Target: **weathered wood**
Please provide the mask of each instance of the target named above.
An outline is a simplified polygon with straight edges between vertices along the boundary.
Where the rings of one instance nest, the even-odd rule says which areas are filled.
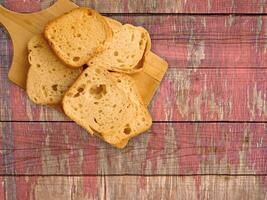
[[[97,0],[93,1],[89,0],[72,0],[76,3],[81,6],[88,6],[96,9],[101,12],[108,13],[266,13],[266,0],[179,0],[175,1],[171,0],[137,0],[133,1],[125,0]],[[24,12],[30,12],[35,11],[41,8],[46,8],[56,0],[41,0],[41,2],[34,0],[35,1],[29,0],[19,1],[9,0],[4,1],[5,6],[13,10]]]
[[[214,123],[201,123],[195,124],[187,123],[171,124],[173,123],[154,124],[151,131],[136,138],[131,141],[128,147],[123,150],[118,150],[90,135],[73,123],[40,123],[15,122],[11,123],[0,123],[0,136],[1,152],[0,159],[1,163],[0,168],[0,174],[40,174],[44,175],[59,174],[79,175],[114,174],[140,174],[153,175],[158,174],[179,175],[202,174],[267,174],[267,156],[266,152],[267,140],[267,124],[254,124],[224,123],[220,124]],[[12,140],[6,140],[3,135],[8,135],[12,133],[13,137]],[[11,129],[4,127],[11,126]]]
[[[241,176],[234,177],[228,176],[199,176],[177,177],[164,177],[166,176],[156,177],[125,176],[111,177],[105,176],[97,177],[29,177],[15,177],[16,187],[12,194],[7,191],[8,188],[3,183],[0,187],[0,191],[5,191],[1,195],[6,196],[6,200],[20,199],[35,200],[45,200],[49,199],[60,200],[64,199],[69,200],[73,199],[77,200],[94,199],[110,199],[145,200],[159,200],[163,199],[174,200],[208,200],[212,199],[223,200],[227,199],[236,200],[263,200],[267,198],[267,193],[266,189],[267,183],[267,177]]]
[[[267,74],[267,69],[201,69],[197,70],[181,69],[170,69],[167,74],[150,107],[154,121],[168,121],[166,120],[178,121],[267,121],[267,84],[266,80]],[[7,85],[4,74],[0,82],[8,86],[0,89],[1,100],[7,107],[1,105],[1,121],[15,120],[16,121],[68,121],[70,120],[48,107],[33,105],[28,99],[24,91],[12,85]]]
[[[141,15],[139,16],[115,16],[115,18],[125,23],[132,23],[136,25],[140,25],[146,27],[151,34],[153,51],[162,56],[166,59],[172,68],[259,68],[266,68],[267,56],[266,57],[267,47],[267,16],[174,16],[170,15],[162,16],[151,16]],[[0,67],[9,67],[10,63],[2,63],[6,65]],[[5,55],[3,51],[0,55]],[[0,47],[4,49],[5,47]]]
[[[266,70],[252,70],[258,68],[266,68],[267,59],[266,52],[267,43],[266,42],[266,30],[267,18],[263,16],[254,17],[254,16],[237,17],[217,16],[200,16],[196,17],[184,16],[179,17],[171,16],[151,16],[149,17],[141,16],[129,17],[117,17],[124,22],[130,22],[147,27],[151,34],[153,41],[154,50],[160,55],[165,55],[171,67],[177,69],[169,71],[158,97],[155,98],[155,103],[151,109],[154,113],[160,112],[157,103],[162,107],[162,102],[166,103],[164,106],[167,111],[164,117],[158,113],[155,120],[231,120],[242,121],[253,120],[266,121],[266,86],[264,78],[266,75]],[[11,109],[1,106],[1,120],[34,120],[49,121],[58,120],[62,121],[66,120],[63,116],[46,108],[33,105],[26,100],[25,94],[19,89],[6,82],[7,68],[10,62],[11,56],[9,52],[10,46],[7,46],[7,35],[1,33],[1,66],[1,83],[7,86],[1,88],[0,94],[1,101],[13,106],[14,114],[10,119],[10,113]],[[193,70],[181,70],[176,68],[196,68]],[[195,70],[201,68],[214,68],[211,70]],[[162,29],[157,31],[158,23]],[[240,71],[231,68],[242,68]],[[223,68],[230,68],[233,70],[221,69]],[[220,68],[220,70],[212,70],[215,68]],[[166,94],[172,96],[166,98]],[[239,96],[243,97],[241,100]]]

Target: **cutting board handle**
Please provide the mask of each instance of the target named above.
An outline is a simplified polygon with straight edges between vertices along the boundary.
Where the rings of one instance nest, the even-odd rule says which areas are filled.
[[[7,9],[0,5],[0,23],[5,27],[9,34],[13,44],[13,57],[9,73],[8,75],[10,80],[11,80],[21,87],[25,87],[26,79],[26,74],[28,70],[29,63],[27,57],[28,53],[27,48],[28,41],[36,34],[41,34],[45,25],[51,20],[60,15],[73,9],[79,7],[69,0],[57,0],[53,5],[48,8],[38,12],[32,13],[18,13]],[[19,76],[17,75],[18,73],[23,75]]]

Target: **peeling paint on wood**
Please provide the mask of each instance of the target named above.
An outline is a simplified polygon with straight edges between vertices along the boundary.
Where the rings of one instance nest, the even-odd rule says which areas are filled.
[[[0,138],[0,143],[6,145],[1,147],[3,150],[13,149],[15,156],[13,161],[0,166],[0,173],[5,173],[6,169],[10,169],[15,168],[17,174],[42,174],[46,175],[59,174],[91,175],[102,174],[144,174],[148,175],[155,174],[178,174],[182,175],[197,174],[265,174],[267,170],[267,158],[266,154],[267,134],[266,136],[267,128],[265,123],[260,124],[218,123],[182,123],[174,124],[170,123],[154,124],[150,131],[132,140],[127,148],[120,150],[114,148],[96,138],[91,137],[83,130],[73,123],[39,123],[38,127],[35,123],[19,122],[13,122],[11,127],[17,127],[14,129],[15,147],[7,143]],[[95,194],[98,188],[90,187],[91,193]],[[64,141],[66,134],[69,139]],[[90,181],[96,181],[96,179],[90,179]],[[87,184],[95,185],[95,182]],[[0,160],[4,158],[0,155]]]
[[[153,51],[165,57],[171,67],[150,108],[156,121],[174,120],[180,123],[156,123],[149,132],[134,139],[125,150],[117,150],[90,135],[73,123],[50,122],[38,123],[38,121],[68,121],[64,116],[46,107],[33,105],[22,90],[10,84],[7,79],[7,73],[11,58],[11,43],[8,39],[8,35],[0,29],[0,121],[8,121],[17,120],[26,122],[0,122],[0,172],[7,175],[24,174],[61,175],[65,176],[13,176],[1,177],[0,199],[14,200],[19,199],[78,199],[125,199],[125,193],[131,199],[246,199],[266,199],[267,177],[257,175],[266,175],[267,170],[266,147],[267,91],[266,78],[267,16],[201,15],[197,16],[154,15],[156,13],[266,13],[266,0],[241,1],[233,0],[183,0],[179,1],[167,0],[149,0],[87,1],[74,0],[80,5],[93,7],[104,13],[125,13],[114,17],[124,22],[146,27],[151,33]],[[38,11],[53,4],[54,0],[26,0],[22,1],[0,0],[8,8],[21,12],[29,12]],[[162,176],[163,174],[174,175],[207,174],[231,174],[236,176]],[[205,123],[205,121],[251,121],[252,123]],[[114,174],[121,175],[116,177],[93,175]],[[180,121],[203,121],[200,123],[182,123]],[[91,175],[87,176],[66,177],[66,175]],[[122,174],[140,175],[142,176],[122,176]],[[237,176],[245,173],[251,176]],[[126,13],[136,13],[139,15],[130,15]],[[151,177],[143,175],[158,175],[162,175]],[[256,120],[264,123],[253,123]],[[32,123],[26,121],[37,121]]]
[[[206,200],[211,199],[226,200],[224,199],[239,200],[239,199],[246,200],[261,200],[267,198],[266,185],[266,177],[240,176],[242,177],[222,176],[199,176],[177,177],[168,177],[164,176],[156,177],[125,176],[111,177],[105,176],[101,177],[97,177],[97,186],[98,190],[96,196],[91,196],[82,192],[92,185],[83,186],[81,182],[89,182],[87,181],[93,177],[54,177],[40,177],[37,179],[42,181],[34,183],[30,187],[24,187],[23,179],[23,177],[16,177],[17,186],[25,188],[26,199],[33,200],[44,200],[49,199],[60,200],[62,199],[69,200],[113,199],[125,199],[125,195],[127,195],[127,199],[132,200],[138,199],[142,200],[153,199],[158,200],[165,199],[189,200],[194,199],[198,200],[202,199]],[[141,188],[140,177],[144,183]],[[196,182],[202,183],[197,187]]]

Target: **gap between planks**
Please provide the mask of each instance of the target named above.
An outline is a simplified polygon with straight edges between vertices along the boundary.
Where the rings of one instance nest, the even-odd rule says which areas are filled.
[[[267,123],[267,121],[153,121],[153,124],[193,124],[191,123],[198,124],[263,124]],[[70,121],[15,121],[17,120],[11,121],[1,121],[0,119],[0,123],[36,123],[67,123],[73,124],[76,122]]]
[[[267,177],[267,174],[0,174],[0,177],[193,177],[197,176],[202,177],[208,176],[213,177],[225,177],[223,176],[232,177]]]

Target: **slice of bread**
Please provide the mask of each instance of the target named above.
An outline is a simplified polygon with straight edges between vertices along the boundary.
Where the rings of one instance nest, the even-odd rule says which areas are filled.
[[[61,60],[67,64],[72,67],[78,67],[82,66],[88,62],[91,58],[104,49],[105,42],[106,42],[112,38],[112,30],[108,25],[105,19],[97,12],[93,10],[86,8],[78,8],[73,10],[68,13],[57,18],[46,25],[44,32],[46,38],[53,49],[57,55]]]
[[[113,77],[114,77],[118,87],[127,95],[135,106],[136,108],[136,114],[137,114],[131,124],[131,128],[132,126],[134,131],[130,134],[125,139],[119,143],[116,144],[116,146],[120,147],[120,146],[124,147],[128,142],[128,140],[132,138],[149,129],[152,124],[152,119],[148,111],[143,102],[143,100],[139,93],[134,80],[133,78],[127,75],[119,73],[112,73]]]
[[[119,72],[127,73],[129,74],[138,72],[143,69],[143,59],[147,52],[150,51],[151,44],[149,34],[144,28],[140,27],[135,27],[131,25],[127,24],[122,26],[118,29],[118,25],[114,26],[114,22],[109,22],[110,26],[115,28],[113,37],[111,41],[106,45],[106,49],[101,53],[97,55],[87,63],[90,66],[95,67],[100,66],[112,71]]]
[[[110,28],[111,28],[114,34],[116,32],[119,31],[119,29],[123,26],[122,23],[121,23],[118,21],[108,17],[105,17],[105,19],[107,22]]]
[[[82,72],[82,68],[74,69],[68,67],[57,58],[53,53],[46,41],[41,35],[36,35],[38,36],[33,37],[28,44],[30,69],[29,69],[28,73],[26,90],[28,95],[31,100],[37,104],[56,104],[60,103],[65,93]]]
[[[83,127],[89,132],[97,135],[104,139],[107,142],[118,147],[124,147],[129,139],[149,129],[152,123],[151,116],[143,104],[132,79],[126,75],[114,74],[102,68],[92,67],[88,67],[66,94],[63,100],[63,108],[67,116]]]

